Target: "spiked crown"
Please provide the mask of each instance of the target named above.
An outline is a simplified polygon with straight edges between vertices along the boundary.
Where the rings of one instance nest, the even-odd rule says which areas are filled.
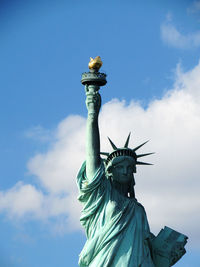
[[[113,143],[109,137],[108,138],[109,141],[111,145],[114,150],[110,153],[106,152],[100,152],[101,155],[107,156],[106,160],[105,161],[106,166],[108,165],[110,161],[111,161],[115,158],[119,156],[128,156],[134,158],[136,165],[151,165],[153,164],[149,163],[138,161],[138,158],[153,154],[154,154],[154,152],[152,153],[139,154],[138,156],[136,153],[136,151],[148,142],[149,141],[147,141],[136,147],[132,149],[128,148],[129,141],[130,137],[130,132],[127,138],[127,139],[123,148],[117,148],[115,144]]]

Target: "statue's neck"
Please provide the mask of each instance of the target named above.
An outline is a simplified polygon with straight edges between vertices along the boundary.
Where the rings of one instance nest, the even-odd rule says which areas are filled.
[[[118,193],[126,197],[130,197],[129,196],[130,185],[128,184],[122,184],[113,180],[112,179],[111,183],[114,188],[118,191]]]

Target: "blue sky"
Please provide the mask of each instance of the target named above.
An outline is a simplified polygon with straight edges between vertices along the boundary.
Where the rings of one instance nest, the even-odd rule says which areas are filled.
[[[199,207],[198,148],[200,144],[198,133],[200,129],[200,65],[199,61],[200,45],[200,1],[144,1],[83,1],[15,1],[0,2],[0,87],[1,91],[0,106],[0,162],[1,180],[0,178],[0,267],[32,267],[77,266],[78,256],[85,241],[84,234],[79,224],[80,207],[77,201],[76,174],[84,157],[84,139],[86,111],[84,89],[80,82],[82,72],[87,71],[88,57],[100,55],[103,61],[102,71],[107,73],[108,84],[101,89],[103,105],[100,118],[102,150],[110,150],[106,139],[107,135],[120,144],[124,142],[128,133],[132,132],[132,145],[151,138],[146,150],[157,152],[151,159],[155,165],[151,169],[139,168],[136,178],[136,192],[138,200],[145,206],[152,231],[156,234],[165,224],[189,236],[186,254],[176,266],[197,267],[200,263],[200,237],[198,229],[200,222]]]

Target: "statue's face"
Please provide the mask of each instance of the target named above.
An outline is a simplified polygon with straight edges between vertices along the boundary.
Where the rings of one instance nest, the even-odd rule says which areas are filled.
[[[118,162],[114,163],[112,167],[112,179],[117,182],[122,183],[130,183],[133,179],[133,173],[135,170],[135,163],[134,159],[133,159],[129,157],[118,157]]]

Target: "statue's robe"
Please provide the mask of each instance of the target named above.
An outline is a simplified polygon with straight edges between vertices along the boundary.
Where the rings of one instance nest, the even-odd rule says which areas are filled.
[[[87,239],[86,243],[80,255],[79,264],[82,267],[88,266],[91,267],[154,267],[151,257],[148,240],[151,235],[145,211],[142,205],[138,203],[136,199],[125,197],[118,193],[112,186],[110,180],[106,178],[104,165],[102,164],[91,181],[86,178],[85,162],[82,166],[77,178],[79,189],[79,200],[83,205],[82,214],[80,220],[83,227],[85,228]]]

